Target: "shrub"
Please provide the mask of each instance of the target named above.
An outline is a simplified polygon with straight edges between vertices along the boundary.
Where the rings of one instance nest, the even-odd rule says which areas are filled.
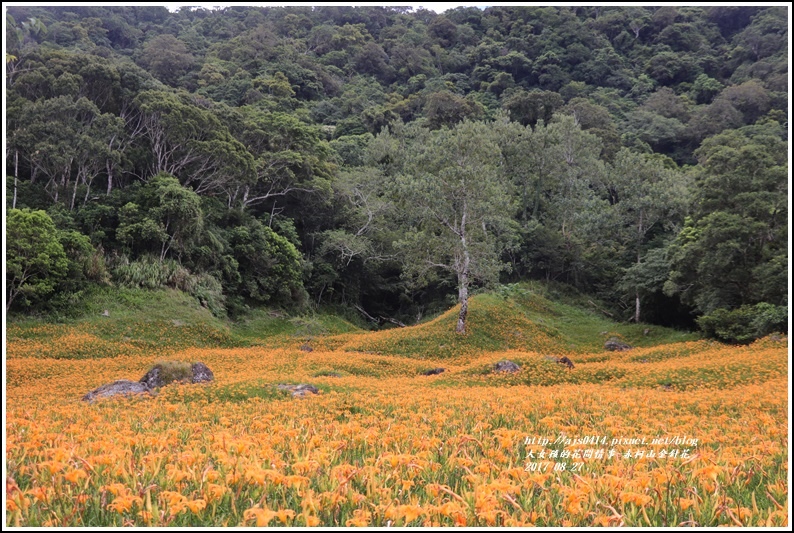
[[[153,256],[145,255],[132,262],[122,259],[113,271],[116,281],[124,287],[155,289],[168,287],[180,290],[193,296],[216,316],[223,316],[225,312],[225,299],[220,281],[207,274],[193,274],[178,262],[171,259],[160,260]]]
[[[763,302],[753,305],[744,305],[734,310],[718,309],[697,319],[697,323],[705,336],[727,342],[738,344],[745,344],[774,332],[788,333],[788,308]]]
[[[59,281],[66,276],[69,266],[69,261],[62,245],[59,241],[57,229],[48,214],[42,210],[34,211],[27,209],[10,209],[6,217],[6,235],[7,243],[6,268],[7,300],[6,311],[8,311],[15,299],[21,304],[26,306],[36,301],[40,301],[54,291]]]

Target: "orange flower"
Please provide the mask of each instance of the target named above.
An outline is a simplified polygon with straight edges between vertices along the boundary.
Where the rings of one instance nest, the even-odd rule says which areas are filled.
[[[345,524],[348,527],[365,527],[370,524],[371,518],[371,513],[363,509],[356,509],[353,513],[353,518],[347,520]]]
[[[172,491],[162,491],[160,494],[160,498],[166,500],[168,505],[171,506],[182,504],[186,501],[186,497],[180,493]]]
[[[211,502],[222,498],[224,494],[228,491],[228,488],[222,485],[212,483],[208,483],[205,489],[205,494],[207,501]]]
[[[631,503],[638,506],[643,506],[652,501],[652,499],[650,496],[633,492],[621,492],[620,498],[623,503]]]
[[[45,461],[39,464],[46,468],[51,476],[63,470],[67,466],[65,463],[57,461]]]
[[[594,519],[594,523],[603,527],[608,527],[613,519],[612,517],[602,515],[600,516],[599,516]]]
[[[320,524],[320,519],[315,516],[314,516],[303,514],[307,527],[312,527],[316,526]]]
[[[120,514],[128,512],[132,509],[133,504],[142,505],[142,499],[139,497],[131,495],[122,495],[115,498],[113,502],[107,505],[107,509],[113,510]]]
[[[48,492],[45,488],[41,487],[34,487],[24,492],[27,494],[30,494],[37,501],[46,503],[48,499]]]
[[[63,477],[69,482],[73,484],[77,484],[80,479],[87,479],[88,476],[84,469],[77,469],[67,472]]]
[[[104,487],[104,488],[115,496],[117,496],[129,493],[129,489],[124,485],[120,483],[113,483]]]
[[[196,499],[198,500],[186,501],[186,505],[192,513],[197,514],[206,507],[207,502],[203,499]]]
[[[716,465],[708,465],[694,471],[693,474],[695,477],[702,478],[708,478],[714,481],[716,481],[719,474],[722,473],[722,468]]]
[[[169,506],[169,516],[175,516],[183,512],[188,508],[187,501],[179,502]]]
[[[424,510],[417,505],[401,505],[397,508],[399,516],[403,517],[406,525],[420,516],[424,514]]]
[[[276,516],[276,513],[270,510],[257,507],[244,511],[243,517],[246,522],[252,519],[256,519],[256,527],[262,527],[267,526],[270,521]]]
[[[290,509],[285,509],[283,510],[276,511],[276,516],[282,524],[286,524],[288,520],[294,519],[296,512]]]
[[[283,477],[283,483],[286,485],[296,489],[300,488],[301,486],[308,485],[311,480],[307,477],[299,475],[289,475]]]
[[[690,498],[678,498],[677,500],[677,504],[682,510],[686,510],[695,504],[695,500]]]
[[[264,486],[266,480],[266,476],[265,471],[259,468],[253,468],[245,471],[245,476],[249,484],[256,485]]]

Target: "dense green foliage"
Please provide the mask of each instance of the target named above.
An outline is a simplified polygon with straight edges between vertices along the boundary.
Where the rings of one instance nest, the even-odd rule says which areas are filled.
[[[787,308],[766,303],[760,303],[753,306],[747,305],[731,310],[720,308],[709,314],[699,317],[698,324],[706,335],[729,343],[746,343],[776,331],[782,331],[787,328],[788,312]]]
[[[17,297],[22,297],[25,304],[30,304],[30,299],[45,296],[53,291],[57,283],[66,273],[68,261],[62,245],[58,239],[57,231],[50,217],[43,211],[15,210],[9,212],[6,222],[6,236],[8,240],[8,259],[6,263],[7,273],[6,279],[8,291],[7,311]]]
[[[460,7],[441,13],[397,7],[228,7],[224,9],[141,7],[16,7],[8,8],[6,37],[7,231],[25,224],[22,213],[46,212],[53,225],[8,250],[7,300],[10,311],[53,311],[96,284],[180,288],[218,315],[239,314],[258,306],[342,305],[361,309],[368,318],[415,321],[482,287],[531,278],[566,282],[606,303],[614,317],[667,325],[694,326],[693,317],[762,304],[787,307],[787,221],[788,24],[786,7]]]

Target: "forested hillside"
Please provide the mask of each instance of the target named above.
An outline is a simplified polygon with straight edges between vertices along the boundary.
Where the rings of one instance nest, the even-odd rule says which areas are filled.
[[[64,313],[98,286],[173,287],[188,292],[218,316],[236,316],[261,305],[297,310],[312,306],[355,308],[374,321],[412,323],[466,299],[471,292],[532,278],[569,284],[598,301],[615,319],[699,328],[722,340],[741,343],[787,326],[788,228],[788,11],[786,7],[521,7],[459,8],[440,13],[396,7],[232,7],[220,9],[143,7],[9,7],[6,14],[7,312]]]

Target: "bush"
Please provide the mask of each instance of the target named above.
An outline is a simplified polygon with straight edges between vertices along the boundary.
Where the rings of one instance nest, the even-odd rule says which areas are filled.
[[[773,332],[788,333],[788,308],[763,302],[753,305],[744,305],[734,310],[718,309],[697,319],[697,323],[705,336],[734,344],[746,344]]]
[[[193,296],[216,316],[223,316],[225,312],[225,301],[220,281],[207,274],[194,274],[177,262],[171,259],[160,260],[152,256],[143,256],[131,263],[124,257],[114,269],[113,273],[116,280],[120,285],[133,288],[159,289],[168,287],[180,290]]]
[[[58,232],[52,220],[46,212],[27,209],[10,209],[6,217],[6,236],[7,242],[6,263],[7,313],[14,301],[23,306],[29,306],[34,303],[44,301],[55,289],[57,285],[68,273],[69,261],[63,246],[58,239]]]
[[[234,258],[238,264],[239,279],[228,281],[226,288],[253,302],[301,308],[308,302],[302,283],[302,274],[301,255],[290,241],[254,219],[246,225],[232,228],[228,233],[228,239]]]

